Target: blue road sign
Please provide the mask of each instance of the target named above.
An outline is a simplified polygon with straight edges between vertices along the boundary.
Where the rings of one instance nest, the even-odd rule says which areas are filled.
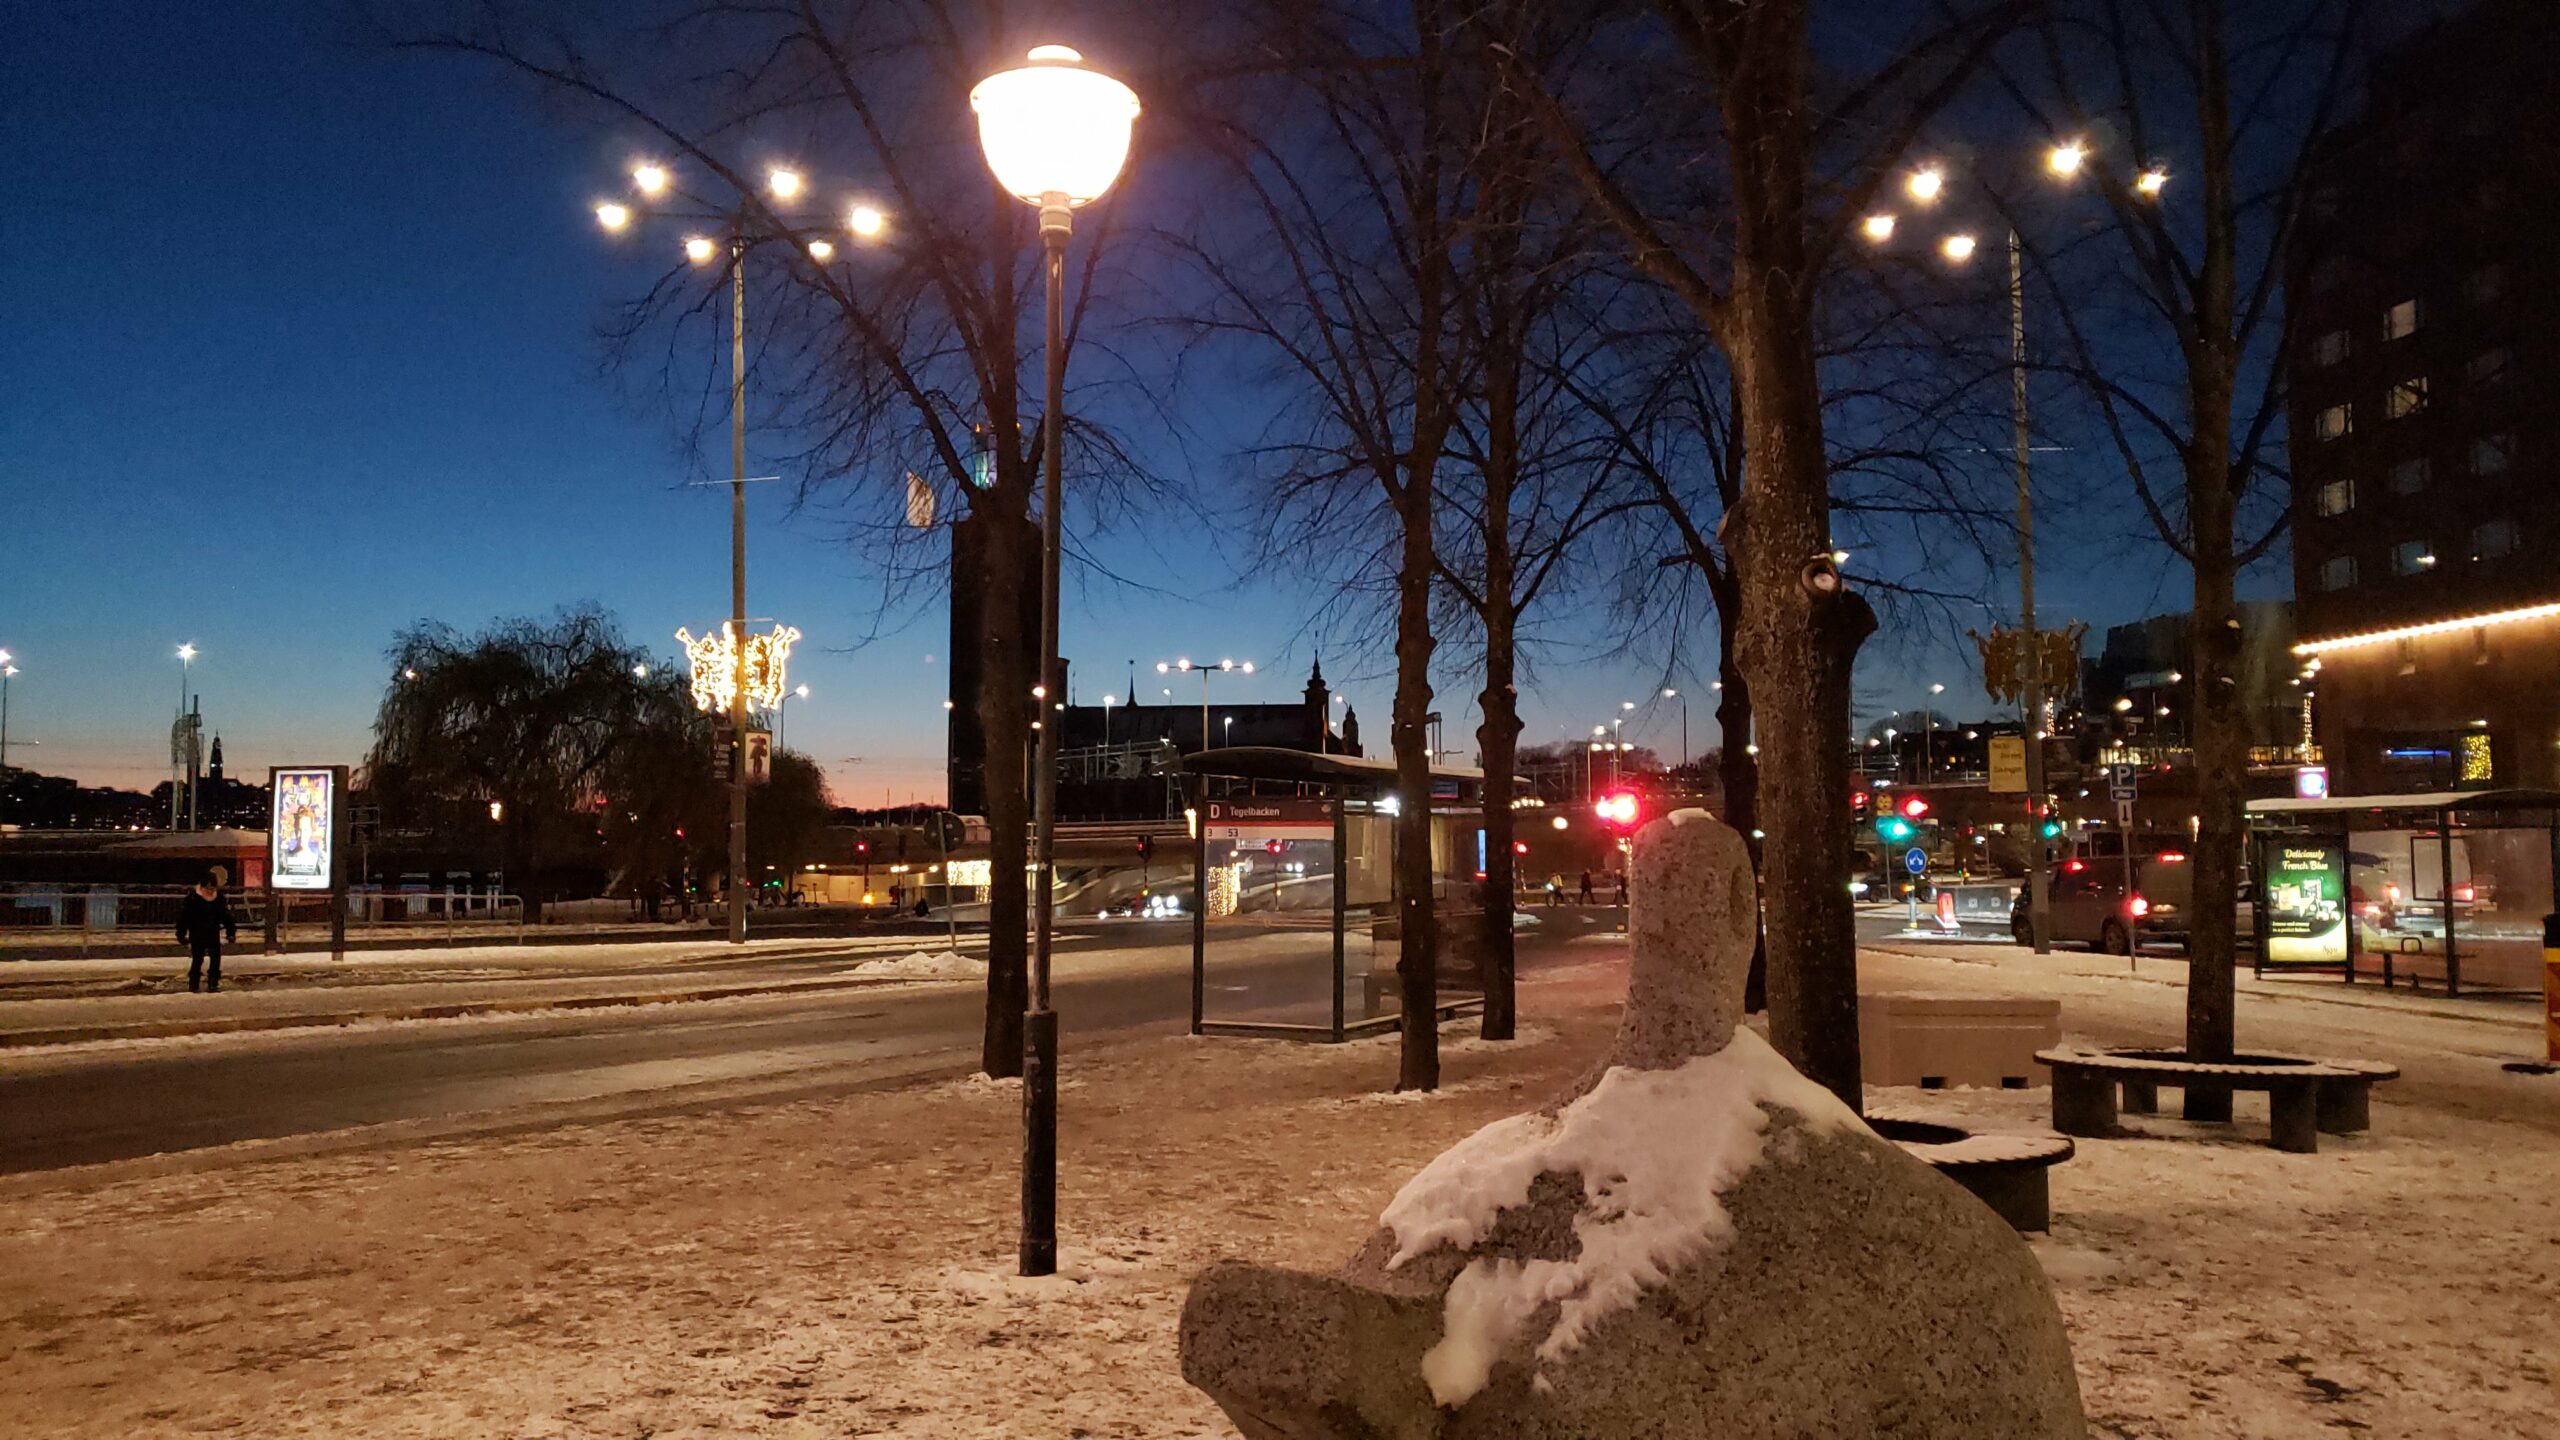
[[[1904,857],[1904,864],[1907,872],[1915,876],[1925,874],[1928,862],[1926,851],[1919,847],[1913,847],[1907,851]]]

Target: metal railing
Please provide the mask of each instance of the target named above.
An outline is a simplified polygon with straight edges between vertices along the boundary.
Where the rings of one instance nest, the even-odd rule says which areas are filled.
[[[172,940],[183,900],[192,887],[11,882],[0,885],[0,935],[11,950],[86,954],[95,945]],[[522,942],[526,925],[526,905],[519,895],[454,887],[433,890],[365,888],[345,892],[348,933],[387,936],[434,932],[450,938],[468,933]],[[331,896],[278,891],[279,925],[288,940],[329,933]],[[231,891],[229,899],[244,949],[258,944],[266,923],[264,890]]]

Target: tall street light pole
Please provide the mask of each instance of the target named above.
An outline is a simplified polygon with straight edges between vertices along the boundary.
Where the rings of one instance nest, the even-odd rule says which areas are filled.
[[[730,943],[743,944],[747,937],[747,733],[749,704],[746,667],[747,632],[745,458],[745,242],[734,236],[729,245],[731,277],[731,377],[733,474],[731,492],[731,654],[732,658],[730,780],[728,839],[728,927]]]
[[[1686,699],[1678,689],[1666,688],[1661,692],[1663,699],[1680,699],[1681,725],[1681,766],[1684,771],[1689,766],[1688,708]]]
[[[2027,361],[2023,301],[2023,245],[2014,225],[2008,231],[2008,294],[2011,318],[2011,390],[2021,612],[2021,696],[2030,825],[2034,837],[2033,862],[2029,868],[2031,938],[2035,954],[2050,953],[2050,874],[2053,847],[2043,833],[2042,808],[2046,791],[2042,655],[2035,610],[2031,476],[2031,430],[2028,405]]]
[[[2012,222],[2007,231],[2015,501],[2019,542],[2021,727],[2028,792],[2027,819],[2034,835],[2029,868],[2030,926],[2036,954],[2050,951],[2049,895],[2053,845],[2043,834],[2042,813],[2046,792],[2043,658],[2035,610],[2030,428],[2024,310],[2024,251],[2018,227]],[[2078,175],[2090,157],[2089,147],[2079,140],[2064,140],[2047,148],[2043,163],[2051,177],[2067,181]],[[1906,181],[1905,191],[1915,205],[1933,205],[1945,191],[1946,172],[1933,164],[1914,171]],[[1947,234],[1938,248],[1949,262],[1960,265],[1972,259],[1978,246],[1970,233]],[[2156,164],[2143,169],[2133,182],[2134,191],[2147,200],[2157,200],[2167,184],[2167,170]],[[1866,218],[1861,231],[1870,242],[1882,244],[1894,236],[1895,216],[1880,212]]]
[[[4,778],[7,770],[8,716],[8,701],[9,681],[19,672],[9,651],[0,648],[0,778]]]
[[[812,266],[823,266],[834,254],[834,244],[820,232],[787,220],[778,228],[756,229],[749,206],[712,207],[675,189],[670,173],[664,166],[642,162],[630,175],[643,207],[673,199],[686,208],[671,213],[721,222],[728,232],[725,245],[699,233],[684,239],[684,254],[694,265],[709,264],[725,252],[729,261],[732,437],[730,617],[728,621],[729,819],[727,920],[730,943],[743,944],[747,937],[746,831],[749,772],[746,753],[750,710],[748,615],[746,597],[746,336],[744,263],[749,249],[765,240],[781,240],[798,249]],[[788,204],[802,200],[807,183],[797,171],[779,166],[767,172],[767,187],[774,201]],[[858,239],[875,239],[885,226],[882,213],[867,204],[851,208],[844,227]],[[595,206],[596,219],[609,232],[623,232],[638,216],[632,204],[611,200]]]
[[[1061,695],[1059,648],[1065,344],[1062,275],[1074,208],[1098,197],[1113,183],[1125,161],[1139,104],[1133,91],[1118,81],[1082,67],[1082,55],[1066,46],[1044,45],[1029,51],[1029,64],[988,77],[970,95],[990,169],[1003,188],[1038,208],[1046,288],[1045,395],[1043,453],[1041,696],[1049,706]],[[1058,1023],[1051,999],[1058,724],[1040,726],[1035,787],[1035,931],[1025,1028],[1025,1142],[1018,1263],[1023,1276],[1044,1276],[1056,1272],[1056,1128]]]
[[[1182,673],[1199,673],[1202,685],[1200,732],[1202,750],[1210,749],[1210,714],[1209,683],[1212,676],[1218,674],[1237,674],[1250,675],[1255,672],[1255,663],[1250,661],[1238,662],[1231,657],[1223,658],[1214,665],[1204,663],[1196,665],[1186,657],[1172,662],[1158,662],[1155,668],[1159,674]]]
[[[181,644],[175,653],[181,661],[181,684],[178,698],[177,717],[173,725],[173,737],[184,735],[189,695],[189,674],[192,662],[198,652],[194,643]],[[185,763],[179,751],[184,741],[173,743],[173,773],[170,829],[175,831],[181,828],[182,813],[182,791],[188,787],[183,776]]]

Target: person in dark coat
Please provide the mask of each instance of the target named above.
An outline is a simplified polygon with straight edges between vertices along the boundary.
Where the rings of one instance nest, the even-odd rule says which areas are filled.
[[[201,979],[205,990],[217,993],[220,987],[222,947],[226,940],[236,942],[238,926],[221,887],[224,878],[219,871],[211,871],[182,898],[176,929],[178,942],[188,947],[191,959],[187,986],[192,993],[198,990]]]

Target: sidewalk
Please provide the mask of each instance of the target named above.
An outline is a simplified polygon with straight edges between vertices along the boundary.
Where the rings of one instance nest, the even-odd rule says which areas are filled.
[[[901,955],[920,948],[912,936],[856,940],[766,940],[739,947],[700,941],[612,946],[498,946],[458,950],[370,952],[336,963],[324,957],[243,956],[226,962],[223,991],[211,995],[186,992],[183,961],[68,961],[44,966],[40,975],[0,967],[0,1051],[40,1046],[523,1012],[671,1003],[897,983],[897,978],[845,974],[858,961]]]
[[[1538,1105],[1586,1069],[1615,1028],[1622,966],[1595,958],[1523,977],[1521,1040],[1490,1046],[1444,1028],[1444,1089],[1395,1095],[1392,1037],[1324,1047],[1153,1035],[1069,1052],[1060,1111],[1062,1273],[1029,1282],[1012,1275],[1022,1107],[1018,1085],[969,1080],[405,1149],[345,1153],[0,1197],[0,1322],[32,1362],[0,1370],[0,1405],[29,1433],[119,1440],[187,1428],[275,1436],[777,1439],[849,1434],[955,1440],[1086,1434],[1096,1440],[1232,1440],[1234,1429],[1178,1377],[1178,1316],[1192,1276],[1228,1255],[1321,1270],[1340,1265],[1418,1164],[1479,1126]],[[2144,1137],[2087,1142],[2053,1176],[2055,1231],[2030,1242],[2055,1284],[2096,1433],[2191,1440],[2320,1440],[2343,1433],[2481,1440],[2547,1434],[2555,1393],[2547,1310],[2560,1273],[2560,1092],[2474,1061],[2475,1080],[2412,1075],[2374,1095],[2375,1128],[2296,1156],[2257,1143],[2264,1112],[2244,1095],[2238,1133],[2148,1119]],[[2069,1022],[2104,1040],[2139,1040],[2178,999],[2168,988],[2055,972],[2040,983],[2072,989]],[[2003,1124],[2041,1124],[2045,1091],[1874,1092],[1872,1103],[1952,1108]],[[2335,1008],[2276,1003],[2262,1020],[2267,1045],[2312,1048]],[[2009,983],[2008,972],[1878,952],[1880,978]],[[2420,1044],[2473,1027],[2419,1018]]]
[[[2254,975],[2245,964],[2238,968],[2234,983],[2241,1001],[2350,1007],[2382,1015],[2422,1016],[2515,1030],[2538,1037],[2543,1023],[2539,1002],[2515,997],[2447,998],[2361,980],[2351,986],[2332,974]],[[1935,940],[1891,936],[1862,941],[1861,951],[1930,958],[1992,969],[2020,980],[2055,977],[2164,987],[2184,991],[2190,963],[2182,956],[2146,952],[2133,957],[2060,949],[2042,956],[2008,941]]]

